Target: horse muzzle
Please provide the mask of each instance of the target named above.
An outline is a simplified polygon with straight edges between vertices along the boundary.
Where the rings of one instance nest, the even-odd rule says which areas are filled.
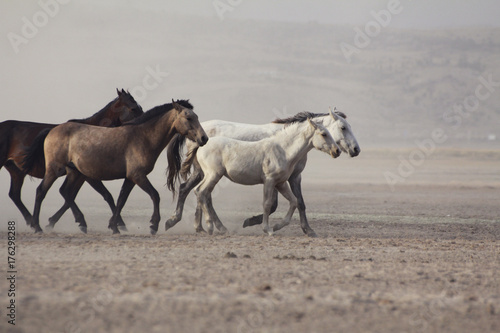
[[[355,157],[359,155],[360,153],[360,148],[357,146],[356,146],[351,150],[349,152],[350,157]]]
[[[197,142],[199,146],[204,146],[208,141],[208,137],[206,135],[202,135],[204,136],[200,136],[202,137],[198,139]]]
[[[329,153],[331,154],[329,155],[333,157],[331,158],[338,158],[336,157],[340,156],[341,152],[341,150],[337,148],[338,149],[331,149]]]

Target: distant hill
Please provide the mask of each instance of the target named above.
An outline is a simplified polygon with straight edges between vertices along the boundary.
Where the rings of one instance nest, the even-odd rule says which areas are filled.
[[[411,145],[415,139],[428,138],[433,129],[441,126],[449,136],[448,145],[500,145],[500,86],[478,104],[477,111],[458,113],[453,106],[463,104],[468,95],[473,97],[482,77],[500,83],[500,28],[479,28],[459,30],[395,30],[390,27],[384,28],[348,62],[341,49],[342,43],[354,45],[354,27],[326,25],[315,23],[280,23],[263,21],[177,17],[161,11],[129,9],[114,15],[112,7],[90,8],[76,4],[63,13],[21,52],[22,57],[37,59],[18,64],[20,57],[14,58],[13,65],[5,65],[6,77],[19,78],[19,82],[12,80],[8,83],[9,95],[16,98],[4,101],[9,110],[20,103],[66,97],[64,112],[59,110],[58,120],[80,117],[102,107],[116,87],[131,88],[140,83],[146,72],[145,68],[158,66],[170,74],[158,89],[149,91],[146,99],[140,102],[147,107],[167,102],[172,98],[190,98],[203,120],[219,118],[244,122],[261,123],[303,111],[326,112],[329,106],[335,106],[346,113],[361,143],[367,145]],[[31,100],[19,98],[23,91],[30,92]],[[21,113],[30,109],[21,103]]]

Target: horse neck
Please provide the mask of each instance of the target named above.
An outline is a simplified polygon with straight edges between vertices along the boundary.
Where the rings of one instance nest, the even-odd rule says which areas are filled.
[[[296,163],[300,160],[313,148],[312,139],[314,132],[308,128],[309,124],[307,123],[301,123],[298,125],[291,125],[295,128],[284,128],[283,133],[279,133],[276,137],[277,141],[284,150],[286,154],[287,160],[292,163]]]
[[[156,119],[152,119],[142,124],[136,125],[141,131],[147,139],[152,150],[161,152],[168,144],[173,137],[177,132],[177,131],[172,125],[175,119],[175,112],[171,110],[172,111],[168,111]]]
[[[116,116],[119,116],[118,112],[115,112],[115,106],[117,103],[117,97],[116,99],[107,104],[105,107],[90,117],[83,120],[84,124],[99,126],[110,126],[118,123],[117,122]]]

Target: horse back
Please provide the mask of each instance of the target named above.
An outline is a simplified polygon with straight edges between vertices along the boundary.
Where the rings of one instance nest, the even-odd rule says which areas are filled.
[[[62,165],[73,165],[84,175],[91,178],[105,180],[124,178],[127,167],[126,163],[127,147],[125,138],[129,136],[123,134],[128,131],[126,127],[107,128],[71,122],[59,125],[49,133],[45,142],[45,153],[47,162],[47,166],[50,164],[55,167]]]

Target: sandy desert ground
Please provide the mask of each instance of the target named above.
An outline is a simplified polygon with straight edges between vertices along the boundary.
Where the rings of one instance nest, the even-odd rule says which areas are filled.
[[[26,227],[14,208],[4,203],[1,250],[3,271],[7,271],[7,218],[16,220],[16,326],[8,325],[6,314],[8,279],[0,279],[2,298],[0,331],[5,332],[498,332],[500,328],[500,171],[498,151],[438,150],[392,191],[384,180],[383,172],[398,168],[398,156],[408,156],[408,150],[365,150],[354,160],[344,156],[334,162],[318,153],[312,153],[303,183],[310,224],[320,236],[315,239],[305,237],[300,229],[296,212],[292,225],[270,237],[263,234],[260,227],[241,228],[243,218],[260,212],[261,189],[223,183],[214,196],[214,205],[231,234],[210,236],[195,233],[193,227],[193,198],[189,202],[183,221],[166,233],[163,229],[155,238],[147,233],[152,206],[146,195],[135,188],[123,214],[130,231],[113,237],[107,229],[108,207],[86,187],[77,200],[88,219],[89,235],[81,234],[68,213],[53,231],[35,235]],[[170,194],[163,187],[163,170],[156,170],[152,177],[162,196],[162,224],[173,211]],[[46,219],[58,206],[57,192],[54,188],[44,207],[42,218]],[[27,183],[25,200],[30,208],[34,188],[38,182]],[[277,222],[287,209],[281,197],[281,205],[271,222]],[[116,194],[120,184],[111,183],[110,189]],[[1,182],[7,184],[6,174]]]

